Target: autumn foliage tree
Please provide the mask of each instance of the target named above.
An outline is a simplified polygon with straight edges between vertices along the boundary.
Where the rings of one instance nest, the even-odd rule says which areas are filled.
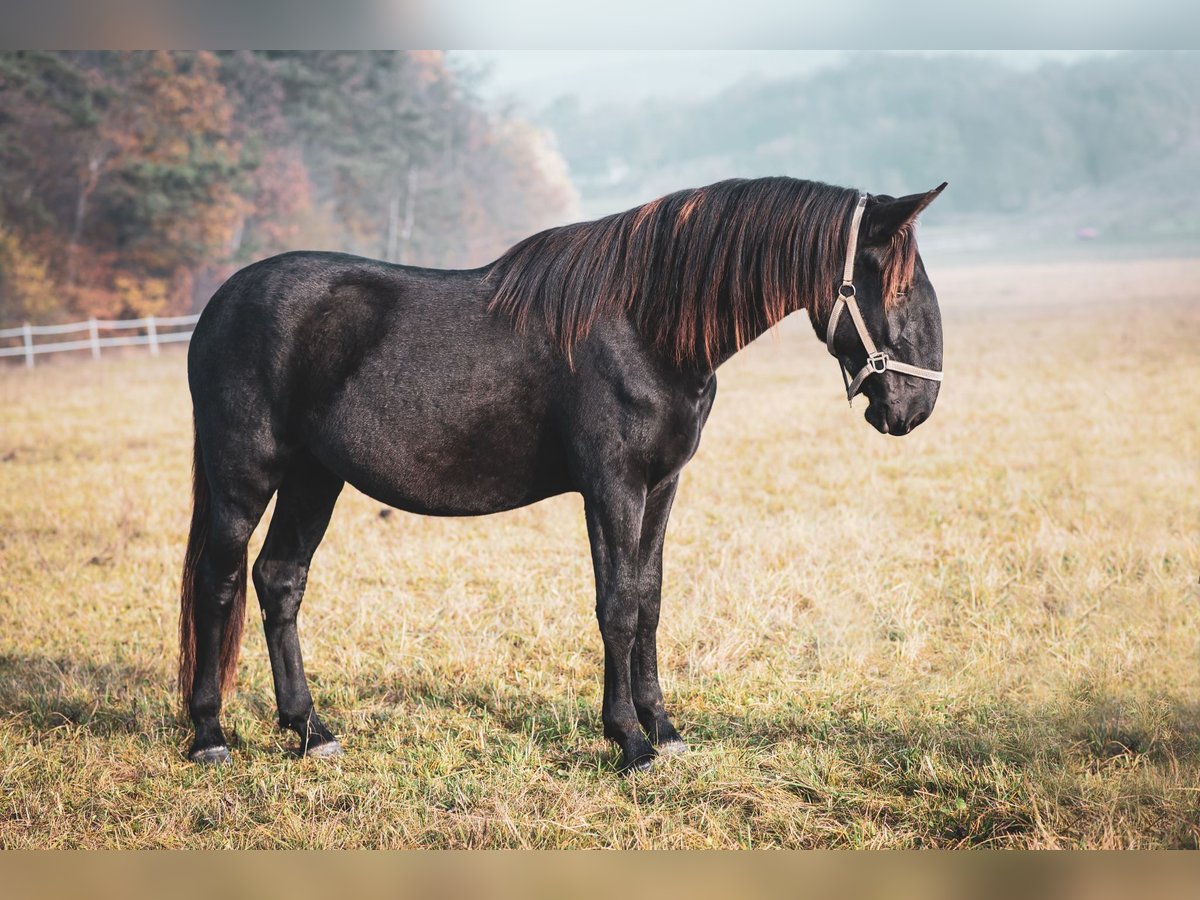
[[[198,309],[221,279],[245,262],[289,248],[340,249],[407,263],[452,266],[482,264],[522,235],[571,216],[576,200],[561,159],[541,131],[488,112],[474,94],[471,78],[452,69],[438,52],[131,52],[0,53],[0,319],[6,324],[90,315],[113,317]]]

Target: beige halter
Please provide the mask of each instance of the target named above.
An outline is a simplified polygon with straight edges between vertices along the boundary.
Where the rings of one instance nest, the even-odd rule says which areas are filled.
[[[861,193],[852,217],[842,281],[827,326],[826,343],[831,354],[838,360],[846,387],[848,402],[852,403],[862,384],[869,375],[889,370],[941,383],[943,377],[941,372],[928,369],[893,360],[886,354],[878,351],[868,332],[857,303],[853,275],[859,228],[867,201],[867,194]],[[843,306],[848,310],[867,355],[867,363],[852,379],[834,350],[834,341],[838,320]]]

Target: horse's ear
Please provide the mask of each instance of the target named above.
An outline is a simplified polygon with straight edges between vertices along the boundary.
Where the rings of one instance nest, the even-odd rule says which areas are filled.
[[[910,195],[895,199],[880,200],[867,209],[867,227],[866,238],[868,243],[886,243],[891,237],[913,221],[946,187],[948,183],[944,182],[928,192]]]

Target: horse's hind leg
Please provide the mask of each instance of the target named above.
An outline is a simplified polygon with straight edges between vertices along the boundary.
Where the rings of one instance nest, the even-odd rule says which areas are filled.
[[[312,698],[306,681],[297,629],[297,618],[305,588],[310,561],[325,532],[343,484],[342,480],[321,466],[306,453],[300,453],[288,468],[279,489],[275,508],[263,548],[253,567],[253,578],[263,616],[281,727],[293,730],[300,737],[302,753],[309,756],[335,756],[341,753],[340,745],[314,712]]]
[[[686,746],[666,713],[658,674],[656,633],[658,624],[661,599],[663,546],[668,519],[678,484],[678,476],[660,484],[648,495],[642,525],[638,579],[638,618],[631,659],[633,699],[639,721],[659,753],[668,755],[683,752]]]
[[[223,763],[231,758],[220,723],[222,692],[230,686],[236,666],[244,608],[247,543],[269,500],[270,485],[250,481],[237,490],[215,489],[207,500],[207,520],[199,537],[202,548],[198,552],[195,570],[194,608],[191,612],[194,630],[194,660],[187,697],[189,712],[195,728],[195,737],[188,754],[191,760],[204,763]]]

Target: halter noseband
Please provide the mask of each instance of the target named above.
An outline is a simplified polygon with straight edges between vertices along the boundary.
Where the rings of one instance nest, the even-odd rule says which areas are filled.
[[[847,392],[847,399],[850,404],[869,375],[889,370],[941,383],[943,377],[941,372],[908,364],[894,360],[877,349],[869,334],[857,303],[853,275],[859,228],[867,201],[867,195],[861,192],[852,216],[842,282],[832,308],[827,327],[826,341],[829,351],[839,362]],[[833,347],[838,320],[843,306],[848,310],[867,355],[867,362],[852,380]]]

